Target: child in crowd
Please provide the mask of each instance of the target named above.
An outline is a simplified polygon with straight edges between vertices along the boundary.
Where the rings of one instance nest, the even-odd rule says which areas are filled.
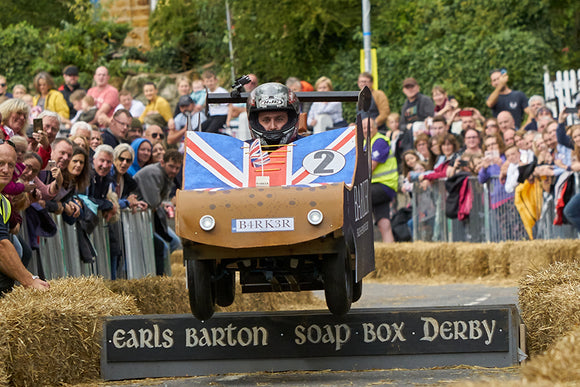
[[[22,98],[26,93],[27,95],[27,90],[25,86],[21,84],[16,84],[13,88],[12,90],[13,98]]]
[[[414,169],[421,169],[421,166],[416,166],[421,163],[419,156],[415,150],[409,150],[404,153],[402,158],[403,163],[402,174],[403,178],[402,187],[402,192],[412,192],[413,184],[411,179],[412,175],[412,172],[418,172]]]
[[[511,146],[506,149],[505,153],[506,161],[501,169],[500,176],[500,181],[505,179],[505,191],[508,193],[513,193],[518,183],[519,172],[518,168],[520,164],[520,159],[521,155],[519,149],[515,146]]]
[[[205,107],[206,95],[206,91],[204,87],[203,81],[201,79],[197,79],[192,82],[192,88],[191,97],[195,104],[194,112],[202,111]]]
[[[79,117],[79,121],[85,122],[89,122],[93,121],[96,115],[98,109],[97,109],[95,101],[93,97],[89,95],[85,95],[81,101],[82,112]]]

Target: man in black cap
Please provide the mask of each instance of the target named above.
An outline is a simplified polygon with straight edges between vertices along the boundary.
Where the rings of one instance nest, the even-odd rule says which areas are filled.
[[[428,117],[434,117],[434,103],[429,97],[420,93],[420,87],[414,78],[406,78],[403,82],[403,92],[407,98],[401,110],[400,122],[399,126],[401,130],[411,130],[414,122],[422,122]]]
[[[75,91],[79,89],[83,90],[80,86],[78,82],[79,76],[79,71],[77,67],[73,65],[68,65],[70,66],[65,67],[63,71],[64,84],[60,86],[58,90],[62,93],[69,107],[70,115],[70,119],[74,118],[77,112],[74,108],[72,103],[70,100],[70,95]]]
[[[203,112],[193,113],[195,107],[195,103],[189,95],[184,95],[180,97],[177,105],[180,111],[180,113],[174,117],[175,129],[168,128],[167,141],[168,145],[175,145],[183,142],[184,136],[188,130],[198,130],[198,126],[206,119]]]

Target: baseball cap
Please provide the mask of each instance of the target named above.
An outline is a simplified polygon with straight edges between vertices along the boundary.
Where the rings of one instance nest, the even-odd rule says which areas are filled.
[[[195,103],[194,102],[191,97],[187,95],[184,95],[180,97],[178,101],[178,106],[181,107],[185,107]]]
[[[403,87],[414,86],[416,86],[418,84],[416,80],[414,78],[410,77],[408,78],[406,78],[403,82]]]
[[[72,65],[70,65],[66,67],[65,68],[63,71],[63,75],[76,76],[80,75],[79,74],[79,70],[76,66]]]

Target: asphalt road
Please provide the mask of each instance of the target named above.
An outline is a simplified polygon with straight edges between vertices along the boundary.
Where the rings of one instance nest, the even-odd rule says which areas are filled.
[[[112,382],[107,383],[108,386],[145,386],[156,385],[172,387],[199,386],[273,386],[277,385],[314,387],[319,386],[374,386],[378,385],[411,386],[444,385],[466,381],[492,380],[499,383],[519,379],[517,367],[503,368],[458,367],[457,368],[407,369],[355,371],[332,371],[268,372],[241,374],[214,375],[185,378],[151,379],[130,382],[126,381],[118,383]],[[508,304],[517,304],[517,287],[501,287],[472,284],[421,285],[409,284],[399,284],[395,285],[365,282],[362,297],[352,308],[447,306],[458,306]],[[324,298],[323,292],[314,292],[317,297]]]

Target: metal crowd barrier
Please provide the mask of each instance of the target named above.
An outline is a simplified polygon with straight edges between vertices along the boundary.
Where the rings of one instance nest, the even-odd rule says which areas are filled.
[[[433,181],[429,188],[424,189],[418,184],[414,185],[412,198],[413,216],[413,240],[453,242],[498,242],[512,240],[527,240],[528,236],[514,203],[514,194],[506,193],[498,178],[492,178],[483,185],[478,182],[477,177],[470,177],[469,182],[473,196],[472,207],[469,216],[465,220],[450,219],[445,216],[447,192],[445,188],[445,180]],[[535,239],[572,239],[578,237],[578,233],[574,227],[570,225],[553,226],[555,214],[554,208],[555,204],[553,195],[545,193],[542,215],[536,223]],[[576,174],[576,192],[579,192],[580,176]]]
[[[102,217],[89,238],[96,252],[96,256],[93,263],[86,263],[81,260],[80,256],[76,225],[70,225],[64,222],[61,215],[50,214],[57,226],[59,232],[53,237],[39,237],[39,251],[34,251],[33,258],[29,266],[31,272],[38,275],[41,269],[47,279],[96,275],[111,279],[111,264],[109,246],[109,226]],[[130,210],[122,210],[120,221],[120,237],[123,254],[126,265],[126,279],[133,279],[140,278],[150,275],[155,275],[155,260],[153,244],[153,223],[151,210],[139,211],[133,214]],[[26,227],[25,221],[21,231],[25,233]]]

